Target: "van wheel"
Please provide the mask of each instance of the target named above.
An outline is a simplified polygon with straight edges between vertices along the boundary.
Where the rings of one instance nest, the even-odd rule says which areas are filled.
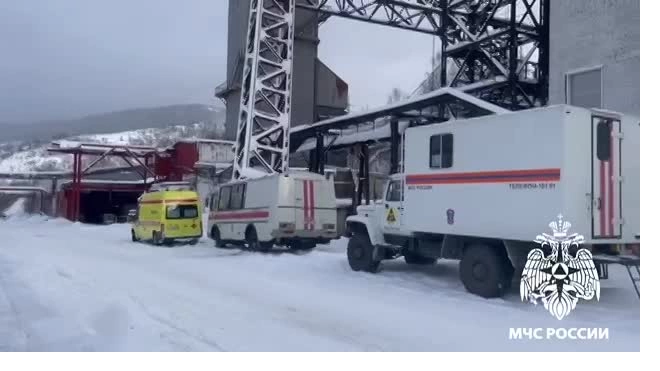
[[[137,242],[138,240],[136,236],[135,232],[132,228],[131,230],[131,234],[132,242]]]
[[[504,259],[492,247],[481,244],[474,244],[467,247],[459,266],[460,277],[467,291],[485,298],[501,297],[507,287],[506,280],[508,271]]]
[[[364,271],[372,273],[376,273],[380,267],[381,261],[374,258],[374,248],[368,236],[363,233],[356,233],[349,239],[347,251],[347,256],[349,265],[353,271]]]
[[[246,232],[246,240],[247,246],[250,251],[266,252],[272,249],[274,243],[268,242],[263,242],[259,241],[257,233],[255,227],[248,227],[248,229]]]
[[[406,252],[404,255],[404,259],[407,264],[414,265],[431,265],[436,263],[437,259],[435,258],[425,257],[421,255],[411,252]]]
[[[222,248],[226,247],[226,243],[222,240],[221,239],[220,233],[217,227],[212,228],[211,237],[214,241],[215,245],[215,247]]]

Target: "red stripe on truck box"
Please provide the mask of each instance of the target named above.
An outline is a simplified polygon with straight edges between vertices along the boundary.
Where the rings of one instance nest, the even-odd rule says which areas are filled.
[[[546,182],[555,182],[560,180],[560,168],[551,168],[549,169],[508,170],[498,171],[464,172],[458,173],[416,174],[406,176],[406,183],[413,185],[448,184],[498,183],[525,182],[537,181]]]

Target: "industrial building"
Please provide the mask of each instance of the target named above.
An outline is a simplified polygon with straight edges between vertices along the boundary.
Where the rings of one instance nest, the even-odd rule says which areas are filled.
[[[293,68],[294,72],[291,115],[291,126],[314,122],[331,117],[346,114],[348,105],[348,84],[338,76],[318,58],[318,49],[320,41],[318,35],[319,24],[328,18],[320,16],[317,12],[298,8],[296,15]],[[239,0],[229,0],[227,7],[228,15],[226,81],[215,89],[215,96],[225,102],[226,108],[225,139],[235,140],[238,119],[240,88],[243,70],[249,7],[249,1]],[[296,0],[302,5],[308,0]]]
[[[291,159],[303,157],[311,171],[322,171],[325,164],[352,167],[360,184],[356,186],[372,194],[376,180],[370,172],[381,168],[388,172],[398,171],[400,125],[416,125],[480,114],[464,97],[458,99],[464,111],[457,110],[457,103],[445,93],[433,96],[433,90],[450,87],[509,110],[517,110],[560,103],[618,111],[639,115],[639,59],[640,53],[639,0],[586,0],[442,1],[411,1],[363,0],[359,2],[321,2],[310,0],[297,0],[293,63],[293,85],[291,129]],[[310,100],[318,90],[332,90],[341,84],[314,74],[311,66],[319,61],[311,57],[318,48],[318,26],[332,21],[334,16],[438,36],[441,46],[441,57],[436,70],[429,74],[433,84],[421,83],[434,88],[424,90],[397,108],[384,107],[364,115],[354,114],[325,119],[311,113],[319,104],[318,100]],[[224,101],[227,107],[227,135],[234,136],[238,118],[240,85],[248,16],[248,2],[230,1],[228,5],[229,16],[228,39],[227,82],[216,89],[216,96]],[[383,167],[381,160],[389,161],[391,166]],[[336,156],[332,156],[335,150],[345,151]],[[358,204],[363,196],[358,194]]]
[[[19,174],[0,174],[0,178],[8,180],[10,184],[0,187],[0,201],[5,208],[18,198],[27,199],[27,212],[38,213],[66,218],[70,220],[96,224],[119,221],[125,221],[129,211],[137,206],[137,198],[155,183],[167,181],[184,181],[198,189],[200,195],[203,199],[220,180],[219,174],[231,164],[233,142],[201,139],[202,140],[182,140],[167,148],[90,143],[54,142],[49,149],[50,152],[74,156],[72,171]],[[107,168],[95,168],[102,158],[115,157],[124,159],[127,166]]]
[[[550,39],[549,104],[565,103],[578,106],[594,107],[631,114],[639,116],[640,112],[640,0],[582,0],[578,1],[564,0],[551,0],[550,5]]]
[[[443,5],[421,5],[413,0],[396,2],[397,12],[383,12],[382,0],[361,0],[362,8],[350,2],[317,2],[310,0],[297,0],[294,45],[291,114],[291,165],[322,173],[327,166],[352,168],[355,187],[344,184],[352,177],[343,174],[338,198],[359,204],[379,195],[380,178],[398,170],[400,130],[407,125],[417,125],[496,112],[497,107],[514,110],[559,103],[604,109],[639,115],[640,99],[640,37],[639,24],[640,2],[633,0],[571,0],[449,1]],[[39,174],[39,202],[31,203],[45,210],[48,206],[73,220],[85,203],[134,197],[152,182],[163,180],[194,182],[203,197],[217,184],[229,178],[237,126],[249,7],[249,1],[228,0],[228,13],[226,81],[215,89],[215,96],[226,104],[226,141],[200,140],[179,142],[167,149],[148,148],[132,149],[136,157],[145,159],[129,175],[125,169],[86,171],[80,168],[68,174]],[[427,90],[405,102],[364,113],[348,113],[349,85],[318,58],[319,26],[332,20],[334,16],[435,35],[442,40],[442,61],[430,76],[436,91]],[[98,147],[87,155],[100,156],[110,149]],[[495,106],[472,102],[467,95],[479,98]],[[449,63],[456,67],[452,75],[447,74]],[[123,148],[118,155],[126,154],[131,148]]]

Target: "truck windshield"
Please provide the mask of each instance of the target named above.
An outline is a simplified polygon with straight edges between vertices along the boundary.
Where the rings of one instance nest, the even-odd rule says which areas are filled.
[[[190,219],[198,217],[198,211],[197,206],[193,205],[168,205],[167,208],[167,219]]]

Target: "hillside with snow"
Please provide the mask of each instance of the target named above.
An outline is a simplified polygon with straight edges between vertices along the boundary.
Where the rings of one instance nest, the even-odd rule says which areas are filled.
[[[79,142],[110,144],[144,145],[164,147],[174,144],[177,140],[214,137],[213,133],[219,130],[214,123],[202,123],[187,125],[177,125],[164,128],[153,128],[113,133],[76,136],[63,139]],[[0,160],[0,173],[19,173],[49,171],[63,171],[72,169],[73,156],[69,155],[53,153],[48,152],[49,142],[32,148],[14,153]],[[97,166],[101,167],[124,164],[122,159],[110,158],[101,162]],[[91,162],[94,158],[83,158],[83,162]]]
[[[151,109],[152,117],[148,120],[143,118],[149,116],[145,112],[141,112],[142,121],[135,122],[136,127],[130,130],[98,132],[98,127],[90,127],[89,131],[79,132],[81,128],[73,130],[74,134],[70,135],[58,135],[51,137],[43,137],[40,132],[35,132],[35,137],[24,140],[0,140],[0,173],[16,173],[69,170],[72,166],[72,156],[51,153],[46,150],[54,140],[67,140],[92,143],[142,145],[165,147],[171,145],[181,139],[192,139],[196,138],[219,139],[224,132],[224,110],[216,107],[204,106],[208,114],[198,112],[178,114],[170,112],[172,107],[164,107],[163,111],[173,113],[172,117],[160,117],[164,114],[157,109]],[[102,115],[98,122],[101,127],[113,127],[110,123],[137,117],[123,112],[112,114]],[[107,159],[96,166],[124,165],[123,159]],[[156,119],[162,120],[169,124],[154,123]],[[93,161],[93,158],[83,158],[85,162]],[[154,127],[141,127],[151,123]],[[190,121],[195,118],[203,118],[198,121]],[[116,127],[126,127],[125,123]]]

